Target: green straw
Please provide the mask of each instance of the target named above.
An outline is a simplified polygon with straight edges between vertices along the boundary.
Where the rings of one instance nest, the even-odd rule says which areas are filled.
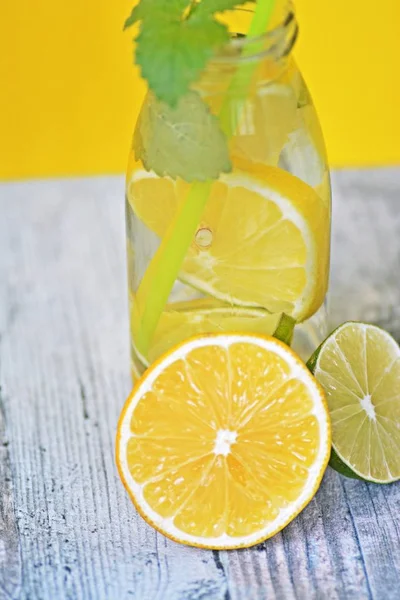
[[[192,185],[185,202],[181,206],[163,238],[145,273],[137,292],[138,313],[142,315],[135,342],[137,347],[142,354],[147,355],[153,336],[174,284],[177,278],[204,211],[211,189],[213,181],[203,183],[197,182]],[[258,0],[253,18],[248,33],[248,38],[256,38],[265,32],[275,4],[275,0]],[[234,89],[240,84],[243,91],[249,85],[257,62],[250,62],[241,64],[230,84],[230,90]],[[228,91],[219,116],[222,130],[228,138],[234,133],[230,116],[231,108],[230,92]],[[254,45],[244,47],[244,56],[254,52]]]

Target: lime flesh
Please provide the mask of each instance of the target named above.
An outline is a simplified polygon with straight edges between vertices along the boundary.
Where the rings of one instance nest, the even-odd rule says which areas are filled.
[[[324,389],[326,393],[332,424],[332,455],[330,464],[336,470],[345,475],[378,483],[389,483],[400,479],[400,348],[393,338],[386,332],[374,325],[349,321],[336,329],[323,343],[311,358],[308,366]]]

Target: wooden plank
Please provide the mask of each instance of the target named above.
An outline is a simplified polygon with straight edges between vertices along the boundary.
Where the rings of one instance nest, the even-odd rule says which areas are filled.
[[[369,171],[343,170],[334,174],[333,183],[334,200],[333,220],[332,273],[330,291],[332,324],[336,324],[348,319],[365,320],[379,324],[386,328],[400,340],[400,286],[398,282],[400,270],[400,213],[399,209],[400,197],[400,169],[393,168]]]
[[[2,380],[6,383],[8,400],[6,410],[13,457],[13,474],[23,567],[23,590],[20,597],[28,599],[103,598],[197,598],[208,590],[210,597],[224,598],[226,583],[211,554],[177,545],[154,532],[135,512],[119,480],[114,463],[114,438],[118,414],[130,386],[126,290],[124,256],[123,179],[93,180],[9,185],[2,188],[0,207],[3,218],[0,225],[2,273],[8,273],[6,289],[2,289],[1,313],[6,312],[13,298],[18,300],[19,311],[2,342]]]
[[[12,476],[9,449],[9,441],[6,434],[4,399],[3,392],[0,388],[0,600],[6,600],[16,598],[19,596],[21,584],[21,565],[20,556],[19,537],[14,507]]]
[[[13,482],[13,470],[11,464],[10,450],[12,450],[12,441],[6,417],[10,400],[6,380],[6,374],[3,367],[4,347],[4,342],[14,324],[18,311],[18,304],[15,298],[4,284],[7,271],[6,266],[5,253],[6,247],[2,247],[0,258],[0,400],[0,600],[10,600],[19,597],[21,585],[21,562],[19,538],[19,534],[15,509]]]
[[[135,512],[119,481],[113,458],[116,421],[130,385],[124,245],[123,180],[122,177],[8,184],[0,187],[0,376],[4,417],[0,422],[0,540],[7,539],[8,551],[0,555],[0,597],[42,600],[125,598],[175,600],[347,599],[397,599],[400,582],[400,485],[382,487],[346,480],[329,469],[315,499],[291,525],[273,539],[253,549],[233,552],[210,552],[179,546],[153,531]],[[331,307],[333,324],[348,318],[369,319],[390,328],[400,338],[400,288],[398,281],[400,249],[400,170],[391,169],[367,172],[338,172],[334,179],[336,196]]]

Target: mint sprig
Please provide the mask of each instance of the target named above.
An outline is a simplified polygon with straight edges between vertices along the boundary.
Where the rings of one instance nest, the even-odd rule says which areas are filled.
[[[142,75],[157,98],[174,107],[180,98],[186,94],[190,87],[197,79],[216,49],[229,41],[229,32],[226,26],[216,20],[216,14],[233,8],[244,3],[244,0],[202,0],[198,3],[188,0],[141,0],[125,23],[125,29],[140,21],[140,29],[137,37],[136,62],[141,69]]]

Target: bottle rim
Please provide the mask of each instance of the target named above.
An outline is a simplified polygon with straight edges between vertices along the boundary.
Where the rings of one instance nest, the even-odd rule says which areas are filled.
[[[298,25],[294,8],[292,1],[289,0],[285,6],[284,16],[277,25],[258,36],[250,37],[244,35],[241,37],[233,35],[229,43],[222,47],[209,62],[217,66],[257,61],[267,58],[277,61],[289,55],[293,48],[297,39],[298,33]],[[254,9],[247,7],[237,7],[231,12],[238,13],[244,12],[249,13],[254,13]]]

